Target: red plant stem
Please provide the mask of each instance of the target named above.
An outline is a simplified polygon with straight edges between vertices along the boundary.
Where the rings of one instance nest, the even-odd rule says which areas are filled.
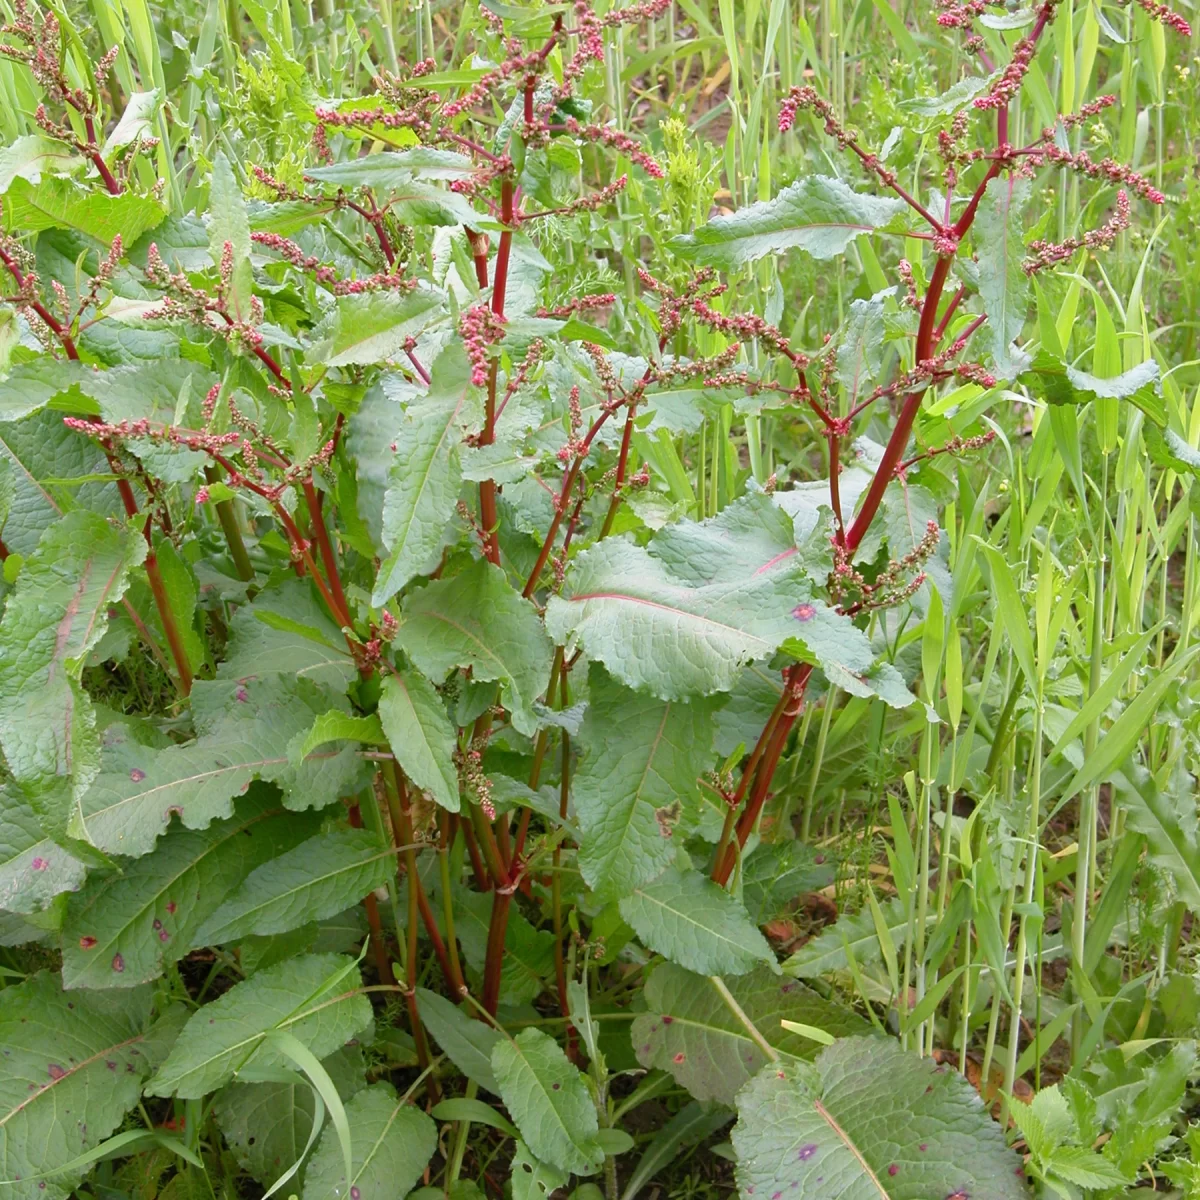
[[[756,765],[752,759],[743,775],[740,796],[753,769],[754,782],[736,828],[738,847],[744,846],[757,821],[792,726],[803,708],[803,697],[812,669],[808,664],[795,664],[788,672],[781,709],[762,755]],[[909,392],[860,510],[844,542],[850,555],[858,548],[877,512],[885,491],[897,471],[928,383]],[[937,323],[937,310],[953,261],[953,253],[938,257],[923,303],[914,356],[918,364],[929,360],[960,299],[953,298],[941,323]],[[957,242],[969,231],[989,182],[1003,170],[1003,159],[992,161],[957,223],[948,232]],[[739,852],[731,843],[713,871],[713,879],[723,885],[728,881]],[[1008,114],[1006,106],[997,112],[997,139],[1002,150],[1007,146]],[[1042,5],[1030,36],[1035,43],[1045,28],[1051,9]],[[960,340],[965,340],[986,318],[980,317],[971,325]]]
[[[636,412],[636,405],[630,404],[627,413],[621,444],[611,500],[599,537],[604,538],[610,533],[622,500],[621,491],[626,475]]]
[[[829,438],[830,452],[829,479],[830,497],[835,520],[835,536],[839,544],[844,544],[845,538],[845,533],[840,494],[840,440],[838,434],[830,434]]]
[[[498,1008],[502,965],[503,964],[507,923],[512,897],[511,891],[497,887],[493,892],[493,904],[488,933],[482,1001],[483,1009],[494,1018]]]
[[[144,563],[148,580],[177,672],[179,676],[180,690],[185,697],[189,695],[193,684],[193,676],[188,656],[166,590],[155,551],[151,546],[148,550]],[[150,547],[148,521],[146,531],[147,543]]]
[[[462,831],[470,860],[476,885],[480,891],[486,891],[490,889],[491,883],[480,853],[479,847],[470,823],[459,820],[458,824]]]
[[[396,981],[391,966],[376,900],[374,893],[367,893],[362,902],[368,918],[369,939],[381,982],[389,986],[396,987]],[[352,828],[362,828],[363,823],[360,809],[358,803],[350,803],[348,810],[348,818]]]
[[[939,344],[954,314],[965,295],[965,285],[960,287],[948,305],[934,332],[933,341],[934,349]]]
[[[263,349],[261,345],[256,344],[252,348],[254,353],[264,365],[289,392],[293,389],[290,381],[284,374],[281,367],[269,352]],[[234,319],[225,310],[217,310],[220,316],[231,326],[235,324]]]
[[[96,167],[109,193],[113,195],[119,195],[122,191],[121,184],[113,175],[102,157],[96,137],[96,133],[93,116],[85,113],[84,122],[88,138],[86,153]]]
[[[428,386],[431,382],[431,375],[423,365],[419,361],[411,349],[406,349],[406,354],[415,371],[422,380]]]
[[[889,187],[936,231],[941,232],[943,226],[927,209],[890,176],[884,182]],[[882,178],[880,166],[876,157],[866,153],[854,140],[849,140],[846,144],[851,151],[856,154],[867,167]]]
[[[464,230],[471,247],[477,282],[478,286],[482,289],[486,289],[489,283],[488,266],[488,242],[486,236],[464,226]]]
[[[347,602],[340,579],[337,559],[322,512],[321,497],[317,494],[311,473],[302,485],[310,516],[310,520],[325,570],[332,597],[338,607],[334,615],[343,627],[351,626],[352,622]]]

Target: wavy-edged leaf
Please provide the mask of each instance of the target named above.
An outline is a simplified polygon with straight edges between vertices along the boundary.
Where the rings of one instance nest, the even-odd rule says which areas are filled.
[[[864,906],[858,913],[841,915],[838,920],[794,953],[783,965],[784,973],[800,979],[816,978],[826,972],[845,969],[847,965],[846,946],[860,966],[879,961],[882,955],[878,930],[869,907]],[[902,945],[908,932],[908,912],[899,897],[894,897],[881,907],[885,926],[896,946]]]
[[[677,847],[697,821],[698,776],[711,765],[713,732],[711,703],[702,699],[693,702],[663,701],[622,687],[597,666],[588,679],[590,702],[580,736],[588,751],[573,780],[573,796],[582,832],[579,854],[580,873],[601,901],[616,899],[659,875],[673,861]]]
[[[1013,342],[1020,335],[1026,319],[1030,292],[1030,282],[1022,267],[1024,253],[1023,230],[1024,213],[1031,193],[1031,181],[1006,173],[991,180],[979,205],[974,224],[974,237],[977,249],[979,290],[988,318],[986,328],[996,369],[1007,377],[1020,371],[1027,360],[1020,352],[1014,352]]]
[[[503,1039],[493,1049],[492,1066],[504,1103],[535,1157],[561,1170],[582,1175],[597,1172],[604,1156],[596,1140],[598,1125],[596,1110],[582,1074],[568,1059],[555,1040],[537,1028],[524,1028],[515,1039]]]
[[[420,1109],[397,1096],[394,1087],[381,1081],[363,1089],[344,1105],[351,1132],[351,1179],[347,1182],[341,1148],[333,1126],[327,1126],[315,1148],[305,1174],[303,1200],[397,1200],[407,1195],[421,1176],[437,1145],[437,1128],[433,1120]]]
[[[266,588],[251,603],[240,608],[231,622],[225,660],[217,669],[217,678],[238,681],[254,676],[291,675],[327,685],[340,693],[358,674],[340,630],[326,614],[307,583],[291,578]]]
[[[738,1158],[737,1179],[742,1197],[769,1197],[777,1193],[805,1200],[836,1194],[861,1200],[923,1200],[960,1195],[975,1200],[1016,1200],[1027,1196],[1018,1155],[1007,1148],[1002,1131],[988,1114],[978,1094],[965,1078],[884,1038],[858,1037],[842,1039],[823,1051],[813,1063],[771,1063],[737,1095],[738,1121],[731,1138]]]
[[[392,751],[409,778],[420,788],[429,792],[437,803],[451,812],[459,812],[458,775],[453,756],[457,747],[457,739],[443,703],[432,684],[416,671],[405,669],[388,675],[383,682],[378,708],[378,714]]]
[[[298,1076],[289,1082],[228,1083],[214,1098],[213,1113],[227,1144],[241,1166],[264,1186],[269,1186],[302,1157],[309,1140],[316,1111],[313,1087]],[[321,1064],[333,1081],[343,1101],[347,1101],[364,1086],[362,1051],[356,1047],[346,1047],[325,1058]],[[299,1188],[303,1183],[302,1164],[294,1186]]]
[[[988,88],[990,80],[979,76],[966,76],[935,96],[912,98],[900,101],[898,107],[901,112],[910,113],[916,117],[930,119],[949,115],[964,107]]]
[[[498,1095],[499,1087],[491,1066],[492,1052],[503,1037],[496,1029],[484,1022],[472,1018],[443,996],[423,988],[417,988],[417,1000],[421,1019],[428,1033],[464,1075],[486,1090]]]
[[[338,296],[325,362],[330,366],[374,365],[385,359],[401,354],[406,340],[417,335],[443,311],[443,301],[440,294],[427,288],[408,292],[380,291]]]
[[[396,641],[425,675],[437,681],[455,667],[470,667],[475,681],[501,681],[514,728],[531,736],[540,724],[532,705],[547,689],[552,655],[551,646],[534,606],[511,587],[503,570],[481,559],[453,578],[441,578],[404,599],[403,620]]]
[[[87,837],[79,818],[79,801],[100,766],[93,708],[79,681],[83,663],[106,629],[108,608],[123,596],[131,571],[146,555],[146,542],[136,531],[116,529],[98,514],[78,510],[48,529],[24,567],[0,623],[0,740],[9,769],[51,836]]]
[[[236,1076],[253,1081],[255,1072],[273,1072],[288,1066],[288,1059],[265,1039],[276,1028],[290,1033],[319,1058],[329,1055],[370,1026],[373,1014],[368,997],[360,992],[361,981],[355,961],[342,955],[314,954],[291,959],[258,972],[194,1013],[188,1020],[164,1063],[147,1085],[147,1095],[199,1098]]]
[[[470,368],[460,343],[451,343],[434,361],[429,393],[409,405],[392,444],[395,449],[383,503],[382,538],[387,553],[380,566],[371,602],[382,606],[417,574],[429,570],[441,549],[446,527],[454,513],[463,477],[459,449],[469,389]]]
[[[346,741],[369,745],[385,745],[387,738],[377,715],[360,716],[333,709],[317,717],[310,728],[302,737],[298,736],[289,743],[289,758],[293,765],[297,765],[318,748],[332,742]]]
[[[774,955],[759,930],[752,923],[741,903],[701,873],[672,866],[655,880],[633,890],[619,901],[620,913],[646,947],[685,968],[702,975],[743,975],[763,961],[778,971]]]
[[[253,868],[290,848],[319,825],[319,815],[287,812],[273,789],[254,788],[231,819],[214,823],[204,830],[173,829],[152,852],[125,865],[122,871],[107,876],[93,875],[82,891],[69,899],[62,935],[63,977],[65,988],[128,988],[161,976],[166,956],[177,958],[204,941],[195,936],[201,925]]]
[[[342,828],[316,834],[283,854],[256,867],[198,929],[194,939],[201,944],[223,944],[248,935],[266,935],[286,932],[310,921],[321,920],[338,914],[384,883],[395,873],[395,848],[384,845],[376,833],[364,828]]]
[[[0,910],[29,915],[43,909],[60,893],[77,890],[84,882],[86,867],[74,855],[45,836],[36,814],[28,802],[10,782],[0,783]]]
[[[209,196],[208,231],[210,256],[213,266],[220,268],[227,243],[230,248],[233,268],[229,283],[229,303],[232,314],[244,321],[252,320],[253,281],[250,230],[244,197],[224,151],[218,151],[213,160]]]
[[[0,381],[0,423],[17,421],[50,405],[60,410],[90,415],[98,412],[98,406],[86,403],[76,394],[73,402],[59,402],[60,397],[66,399],[72,388],[77,386],[88,369],[76,362],[43,356],[14,365]]]
[[[812,174],[788,186],[771,200],[752,204],[731,214],[717,217],[693,233],[676,236],[668,245],[679,255],[701,265],[731,269],[748,264],[768,254],[797,247],[821,261],[840,255],[857,235],[880,229],[905,209],[903,200],[856,192],[840,179]]]
[[[221,680],[197,682],[192,693],[193,716],[199,735],[193,742],[156,749],[143,746],[114,728],[106,732],[102,771],[83,799],[80,824],[94,844],[110,853],[135,857],[149,852],[174,815],[189,829],[204,829],[211,821],[231,816],[233,800],[256,779],[277,783],[284,793],[286,807],[298,810],[323,807],[356,790],[364,769],[352,746],[320,748],[298,765],[292,763],[289,746],[295,737],[306,735],[316,718],[330,709],[336,697],[306,679],[247,677],[244,682]]]
[[[855,299],[851,301],[847,318],[838,339],[836,354],[837,376],[852,402],[865,392],[870,391],[870,386],[880,373],[885,342],[884,304],[881,298],[873,297],[869,299]]]
[[[132,245],[142,234],[160,224],[167,215],[166,207],[151,197],[128,191],[115,195],[82,185],[68,178],[46,175],[36,184],[22,177],[15,178],[0,199],[0,209],[6,229],[23,235],[48,229],[69,228],[81,231],[109,246],[118,235],[126,246]]]
[[[1178,898],[1193,909],[1200,909],[1200,824],[1197,819],[1194,791],[1190,776],[1179,776],[1162,789],[1148,771],[1135,765],[1117,780],[1119,800],[1133,829],[1145,835],[1150,857],[1172,877],[1178,891]]]
[[[83,1171],[45,1176],[108,1138],[138,1101],[143,1079],[154,1066],[150,1031],[151,989],[117,995],[91,992],[64,994],[57,975],[45,972],[0,990],[0,1040],[3,1068],[0,1072],[0,1178],[5,1182],[4,1195],[12,1200],[66,1200]]]
[[[85,160],[64,142],[36,133],[18,137],[0,151],[0,194],[6,192],[14,180],[19,178],[34,184],[40,182],[43,174],[71,174],[84,165]]]
[[[1101,378],[1082,371],[1042,348],[1020,378],[1050,404],[1079,405],[1098,398],[1127,400],[1141,410],[1158,426],[1166,425],[1167,413],[1161,393],[1159,366],[1152,360],[1148,360],[1115,377]]]
[[[454,180],[468,178],[475,170],[473,161],[467,156],[454,151],[418,145],[402,151],[376,153],[339,163],[307,169],[304,176],[318,181],[343,186],[366,186],[384,190],[405,185],[414,179]]]
[[[670,1072],[698,1101],[715,1100],[730,1106],[737,1091],[767,1063],[767,1057],[709,980],[668,962],[653,970],[644,989],[647,1011],[636,1016],[630,1033],[640,1064]],[[870,1025],[853,1011],[824,998],[796,981],[783,980],[764,967],[728,982],[729,991],[751,1022],[777,1051],[792,1058],[812,1059],[822,1048],[817,1042],[784,1029],[779,1022],[784,1019],[816,1027],[836,1037],[869,1033]]]

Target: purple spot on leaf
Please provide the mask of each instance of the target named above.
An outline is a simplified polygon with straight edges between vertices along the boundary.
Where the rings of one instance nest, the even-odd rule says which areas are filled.
[[[112,968],[114,972],[120,973],[124,971],[125,967],[123,956],[119,953],[114,955],[112,962]]]
[[[899,1169],[898,1165],[893,1163],[888,1166],[887,1170],[889,1176],[894,1176],[898,1173]]]
[[[814,857],[814,863],[818,865],[822,865],[825,861],[825,857],[823,854],[819,854]]]
[[[155,918],[152,923],[152,928],[157,931],[163,928],[162,923],[160,919]]]
[[[816,610],[813,605],[806,603],[802,603],[794,608],[792,612],[793,617],[802,622],[806,622],[812,619],[816,614]]]
[[[351,1186],[350,1193],[351,1200],[361,1200],[361,1194],[360,1189],[356,1186]]]
[[[173,915],[176,911],[177,907],[174,901],[168,901],[166,906],[166,910],[168,913]]]
[[[244,686],[240,686],[236,689],[235,696],[236,700],[241,703],[248,703],[249,699],[248,691]]]
[[[89,935],[82,935],[79,940],[79,947],[84,950],[89,950],[95,947],[97,943],[97,939],[93,936]]]
[[[805,1161],[814,1155],[818,1148],[817,1144],[809,1143],[800,1148],[797,1153],[798,1160]]]
[[[58,1064],[51,1063],[48,1067],[48,1073],[53,1080],[60,1080],[67,1074],[66,1070]]]
[[[665,1026],[672,1024],[674,1019],[671,1015],[664,1015],[662,1018],[662,1024]]]
[[[143,781],[146,777],[146,773],[139,768],[134,767],[130,771],[130,779],[135,783]]]
[[[37,856],[32,859],[31,864],[32,869],[39,872],[44,871],[50,866],[49,861],[43,857]]]
[[[921,1143],[919,1146],[919,1150],[923,1152],[927,1151],[928,1147],[927,1143]]]

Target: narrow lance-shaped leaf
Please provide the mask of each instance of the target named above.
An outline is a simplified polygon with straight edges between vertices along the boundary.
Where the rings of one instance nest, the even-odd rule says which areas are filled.
[[[431,683],[416,671],[408,669],[395,672],[384,679],[378,707],[379,717],[392,751],[403,770],[418,787],[429,792],[437,803],[451,812],[460,811],[457,770],[454,761],[457,740],[443,703]]]
[[[595,1105],[590,1096],[583,1076],[552,1038],[537,1028],[525,1028],[515,1038],[499,1041],[492,1053],[492,1066],[504,1102],[528,1146],[537,1158],[567,1172],[584,1175],[597,1171],[604,1157],[596,1141],[598,1124]]]
[[[694,233],[675,236],[669,244],[677,254],[701,265],[731,269],[743,266],[767,255],[795,247],[800,248],[822,261],[840,255],[857,235],[883,227],[905,208],[903,200],[856,192],[840,179],[816,175],[808,176],[785,188],[773,200],[757,202],[732,214],[716,217]]]
[[[387,553],[376,579],[372,603],[382,605],[419,573],[429,568],[441,547],[446,527],[453,515],[462,480],[459,446],[469,386],[469,365],[460,343],[452,343],[434,361],[429,394],[411,403],[394,441],[395,451],[383,504],[382,537]]]
[[[13,777],[30,800],[51,836],[87,838],[78,814],[79,801],[99,766],[92,705],[79,682],[83,661],[106,629],[108,608],[123,596],[131,569],[146,557],[145,539],[132,530],[117,530],[99,515],[81,510],[70,514],[43,534],[36,553],[27,561],[0,623],[0,745]]]
[[[424,1111],[400,1098],[391,1084],[379,1082],[359,1092],[344,1106],[351,1133],[351,1179],[346,1181],[344,1158],[334,1126],[328,1124],[316,1146],[306,1174],[302,1200],[401,1200],[408,1194],[428,1164],[437,1144],[437,1125]]]
[[[814,1064],[782,1063],[768,1065],[737,1096],[738,1122],[731,1136],[738,1160],[737,1179],[742,1197],[790,1196],[805,1200],[828,1196],[835,1180],[838,1195],[864,1200],[920,1200],[956,1196],[979,1200],[1015,1200],[1026,1197],[1019,1157],[1005,1145],[1004,1135],[966,1079],[883,1038],[851,1037],[825,1048]]]
[[[196,932],[196,942],[207,944],[230,942],[244,936],[283,933],[309,922],[338,914],[387,881],[395,872],[395,849],[384,845],[375,833],[366,829],[343,828],[320,833],[283,854],[256,867]]]
[[[428,1033],[465,1076],[492,1093],[499,1094],[499,1088],[492,1070],[491,1061],[492,1052],[504,1036],[491,1026],[469,1016],[443,996],[423,988],[417,988],[417,1000],[421,1019]]]
[[[267,1034],[279,1028],[293,1035],[318,1058],[328,1055],[364,1030],[373,1020],[368,997],[358,990],[362,982],[353,959],[331,954],[314,954],[292,959],[256,973],[192,1015],[162,1066],[147,1086],[147,1095],[200,1098],[237,1075],[253,1080],[255,1070],[269,1072],[290,1066],[288,1058],[266,1040]]]
[[[63,978],[65,987],[128,988],[161,976],[166,957],[178,958],[198,944],[197,929],[254,867],[293,846],[319,825],[319,815],[287,813],[274,790],[259,786],[240,804],[236,816],[201,830],[173,830],[152,853],[127,864],[120,873],[93,877],[79,894],[70,898],[62,932]]]
[[[711,702],[666,702],[622,688],[600,668],[593,669],[589,682],[590,703],[580,737],[588,752],[574,778],[573,795],[583,834],[579,855],[580,873],[601,900],[616,899],[659,875],[673,860],[677,849],[698,817],[698,777],[711,765],[713,736]]]
[[[742,1021],[735,1016],[710,980],[670,964],[663,964],[650,975],[644,991],[647,1011],[636,1017],[630,1030],[634,1049],[642,1066],[666,1070],[697,1099],[732,1104],[737,1091],[765,1065],[768,1059]],[[780,979],[763,966],[742,977],[730,979],[726,985],[741,1009],[763,1036],[778,1052],[793,1058],[812,1059],[822,1047],[818,1042],[783,1028],[780,1023],[784,1019],[818,1028],[834,1037],[869,1033],[869,1024],[851,1010],[826,999],[798,982]]]
[[[988,319],[986,324],[995,366],[999,373],[1008,377],[1020,370],[1027,359],[1013,348],[1014,339],[1020,335],[1026,319],[1030,290],[1029,278],[1022,268],[1024,251],[1023,220],[1031,191],[1031,182],[1010,173],[991,180],[979,205],[974,224],[974,233],[977,249],[979,290]]]
[[[705,975],[742,975],[753,969],[759,962],[766,962],[777,972],[775,956],[739,901],[698,871],[671,867],[655,880],[634,890],[619,901],[620,916],[632,927],[644,945],[690,971]]]
[[[444,309],[441,294],[428,288],[409,292],[375,291],[338,297],[329,343],[326,349],[326,361],[329,366],[344,366],[374,364],[402,353],[407,338],[419,335]]]

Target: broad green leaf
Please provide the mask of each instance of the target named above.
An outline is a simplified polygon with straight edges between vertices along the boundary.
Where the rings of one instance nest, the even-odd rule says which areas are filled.
[[[289,1060],[265,1039],[276,1028],[290,1033],[319,1058],[331,1054],[371,1025],[372,1011],[367,996],[358,991],[361,981],[354,960],[339,955],[315,954],[292,959],[260,971],[195,1012],[184,1027],[165,1062],[147,1085],[147,1095],[199,1098],[237,1076],[253,1082],[255,1072],[272,1072],[289,1066]]]
[[[264,589],[251,603],[240,608],[231,622],[225,660],[217,669],[217,678],[238,681],[255,676],[290,675],[325,684],[340,692],[357,676],[357,670],[340,630],[321,607],[309,584],[292,578]]]
[[[616,899],[659,875],[673,860],[678,846],[695,826],[698,813],[698,777],[712,764],[712,704],[701,699],[691,703],[660,701],[644,693],[634,693],[616,683],[600,668],[593,668],[589,682],[590,703],[580,736],[587,752],[573,780],[573,796],[582,832],[578,863],[583,877],[601,901]]]
[[[333,695],[302,678],[248,676],[244,681],[197,681],[192,694],[193,714],[199,736],[192,742],[155,750],[113,731],[106,735],[102,772],[85,796],[81,810],[82,829],[106,852],[135,857],[149,852],[174,815],[189,829],[204,829],[211,821],[231,816],[233,800],[256,778],[279,784],[287,807],[297,810],[322,807],[358,789],[362,767],[353,747],[328,746],[313,752],[300,766],[293,765],[290,753],[292,739],[306,735],[315,720],[333,705]]]
[[[836,875],[836,859],[829,851],[806,845],[795,839],[761,845],[744,858],[742,865],[742,896],[748,912],[756,925],[762,926],[785,910],[792,902],[805,893],[818,891],[832,883]]]
[[[39,134],[29,134],[17,138],[0,151],[0,194],[7,192],[14,180],[21,179],[31,184],[38,184],[44,174],[49,175],[71,174],[84,165],[84,159],[62,142]]]
[[[989,79],[976,76],[966,76],[949,87],[945,92],[930,97],[918,97],[900,101],[898,107],[902,113],[910,113],[919,118],[935,118],[949,115],[964,107],[977,96],[983,93],[989,86]]]
[[[880,960],[882,953],[878,930],[869,907],[865,907],[858,912],[842,916],[833,924],[794,953],[783,965],[784,973],[802,979],[816,978],[830,971],[843,970],[847,967],[846,945],[859,965],[866,965]],[[909,921],[906,907],[900,899],[893,897],[882,909],[885,927],[896,945],[902,944],[907,935]]]
[[[531,736],[539,724],[532,703],[547,690],[552,654],[551,646],[534,607],[510,586],[503,570],[481,559],[453,578],[442,578],[407,596],[403,606],[403,619],[396,641],[425,675],[437,681],[455,667],[470,667],[475,681],[501,681],[514,728]]]
[[[403,1200],[421,1176],[437,1145],[437,1126],[421,1109],[400,1098],[390,1084],[380,1081],[357,1093],[344,1107],[351,1132],[351,1179],[347,1182],[341,1148],[333,1126],[327,1126],[314,1151],[305,1174],[303,1200],[346,1200],[346,1196],[370,1200]]]
[[[1144,435],[1147,452],[1152,462],[1162,468],[1174,470],[1180,475],[1200,477],[1200,453],[1182,437],[1170,428],[1159,429],[1156,425],[1149,425],[1144,428]]]
[[[881,694],[891,704],[903,705],[912,701],[898,673],[886,664],[876,665],[868,639],[851,621],[822,604],[792,552],[782,552],[744,574],[719,568],[714,582],[695,585],[677,580],[651,551],[624,539],[609,538],[574,559],[563,594],[550,598],[546,612],[546,629],[557,642],[577,641],[591,658],[602,662],[621,682],[667,700],[731,690],[746,663],[767,659],[787,641],[799,656],[819,664],[833,682],[855,694]]]
[[[289,758],[292,765],[298,765],[316,749],[330,742],[347,741],[370,745],[384,745],[387,741],[378,716],[374,714],[367,716],[354,715],[335,709],[318,716],[312,726],[302,737],[298,736],[289,743]]]
[[[1152,774],[1133,764],[1117,782],[1118,799],[1132,828],[1145,835],[1150,858],[1173,878],[1179,899],[1191,908],[1200,910],[1200,837],[1194,793],[1190,778],[1179,773],[1164,787],[1159,787]]]
[[[219,268],[228,243],[231,250],[233,267],[228,298],[231,314],[246,322],[252,317],[253,275],[251,261],[251,238],[245,203],[240,187],[224,152],[219,150],[213,161],[210,186],[208,234],[210,255],[213,265]]]
[[[70,390],[80,382],[86,371],[79,363],[42,356],[15,365],[0,382],[0,422],[17,421],[52,404],[60,411],[93,414],[100,412],[98,406],[82,402],[76,392],[75,403],[70,402]]]
[[[671,867],[653,882],[634,889],[619,901],[620,913],[646,947],[685,968],[703,975],[742,975],[752,970],[759,962],[766,962],[777,972],[775,956],[739,901],[698,871]]]
[[[457,748],[457,739],[443,703],[432,684],[416,671],[406,669],[390,674],[384,679],[379,701],[378,714],[392,751],[403,770],[418,787],[429,792],[437,803],[452,812],[459,811],[458,775],[453,756]]]
[[[106,158],[116,149],[154,135],[153,123],[160,105],[161,93],[157,88],[149,91],[134,92],[128,98],[125,108],[119,121],[107,138],[101,153]]]
[[[447,180],[465,179],[475,171],[474,163],[470,158],[457,152],[434,147],[418,146],[397,152],[380,152],[344,162],[309,169],[305,171],[306,178],[342,186],[364,186],[384,191],[393,187],[402,188],[416,178]]]
[[[523,1141],[518,1140],[512,1157],[511,1170],[512,1200],[546,1200],[568,1182],[569,1174],[549,1164],[536,1159]]]
[[[925,1200],[960,1195],[975,1200],[1015,1200],[1026,1196],[1018,1155],[1006,1147],[1003,1132],[988,1114],[981,1099],[965,1078],[884,1038],[850,1037],[832,1044],[812,1063],[769,1064],[737,1097],[738,1121],[731,1136],[738,1160],[737,1179],[742,1196],[773,1196],[776,1192],[802,1200],[829,1195],[832,1185],[845,1200]]]
[[[49,229],[64,228],[76,229],[109,246],[117,235],[129,247],[144,233],[160,224],[166,216],[166,208],[155,199],[129,191],[114,196],[63,177],[46,175],[36,184],[22,177],[14,178],[0,200],[0,209],[6,229],[23,235]]]
[[[394,440],[395,454],[389,472],[382,513],[382,541],[387,552],[375,581],[372,604],[383,605],[416,575],[432,569],[441,550],[447,525],[453,517],[462,481],[460,447],[469,388],[469,365],[459,343],[452,343],[434,361],[429,394],[410,404]]]
[[[1024,356],[1013,350],[1013,342],[1020,335],[1026,319],[1030,293],[1030,282],[1022,267],[1024,251],[1023,220],[1032,187],[1030,180],[1006,173],[991,180],[979,205],[974,224],[974,236],[977,249],[979,290],[988,319],[985,328],[985,337],[989,338],[995,367],[1006,378],[1018,372],[1024,366]]]
[[[129,988],[161,976],[166,958],[175,959],[205,941],[195,936],[201,925],[253,868],[292,847],[319,824],[318,815],[288,813],[272,789],[255,788],[239,806],[235,816],[200,830],[173,829],[157,846],[154,852],[126,864],[120,873],[92,876],[81,892],[69,898],[62,934],[63,980],[66,988]]]
[[[879,229],[905,209],[903,200],[856,192],[840,179],[812,174],[783,189],[773,200],[757,202],[732,214],[716,217],[694,233],[675,236],[668,245],[679,255],[700,265],[733,269],[767,256],[797,246],[821,261],[841,254],[857,235]]]
[[[3,1048],[3,1069],[0,1073],[0,1179],[5,1180],[4,1195],[15,1200],[66,1200],[83,1173],[79,1170],[60,1175],[49,1174],[109,1137],[139,1100],[142,1082],[153,1066],[148,1031],[152,997],[150,988],[118,995],[86,992],[64,995],[57,975],[43,972],[0,990],[0,1044]]]
[[[849,313],[838,340],[836,355],[837,376],[852,402],[864,393],[869,392],[872,383],[878,378],[882,365],[885,329],[884,318],[884,304],[881,298],[851,300]]]
[[[108,608],[119,601],[125,590],[130,570],[145,558],[147,544],[137,531],[116,529],[97,514],[76,510],[48,529],[23,567],[0,624],[0,741],[9,769],[51,836],[87,837],[79,821],[79,801],[100,766],[92,706],[79,681],[83,663],[106,629]]]
[[[255,868],[201,926],[194,938],[200,944],[225,944],[247,935],[265,935],[286,932],[310,921],[333,917],[388,881],[395,872],[395,852],[368,829],[340,828],[315,835],[289,851]]]
[[[1079,405],[1095,399],[1124,399],[1138,407],[1158,426],[1166,425],[1167,414],[1159,383],[1159,366],[1154,360],[1148,360],[1115,377],[1101,378],[1081,371],[1045,350],[1040,350],[1021,377],[1035,392],[1051,404]]]
[[[554,972],[554,936],[549,930],[535,929],[514,905],[509,914],[505,939],[505,951],[501,974],[501,998],[505,1004],[516,1005],[531,1002],[545,989]],[[492,895],[462,888],[455,893],[456,932],[468,967],[478,975],[483,972],[493,900]]]
[[[312,1124],[316,1114],[313,1087],[297,1075],[291,1082],[228,1083],[214,1098],[213,1112],[226,1142],[239,1164],[264,1186],[271,1186],[281,1174],[301,1157],[312,1133]],[[333,1080],[343,1101],[347,1101],[363,1087],[363,1062],[361,1048],[345,1047],[323,1060],[322,1065]],[[303,1174],[296,1177],[296,1188],[302,1184]]]
[[[582,1175],[596,1173],[604,1157],[596,1141],[598,1126],[596,1110],[583,1075],[568,1059],[555,1040],[537,1028],[525,1028],[514,1039],[501,1040],[492,1051],[492,1066],[504,1103],[531,1151],[538,1159],[564,1171]]]
[[[445,997],[423,988],[417,988],[417,1000],[421,1019],[427,1031],[441,1049],[467,1078],[494,1094],[499,1094],[499,1088],[491,1066],[492,1053],[498,1043],[503,1040],[503,1035],[487,1023],[469,1016]]]
[[[439,293],[427,288],[409,292],[378,291],[338,297],[325,363],[329,366],[374,365],[385,359],[401,355],[406,339],[416,336],[442,312],[443,301]]]
[[[666,1070],[699,1101],[714,1100],[730,1106],[737,1091],[767,1063],[767,1057],[709,980],[669,963],[657,967],[647,980],[644,992],[647,1011],[636,1016],[630,1034],[639,1061],[645,1068]],[[809,1059],[822,1048],[812,1040],[784,1029],[779,1022],[784,1019],[816,1027],[837,1037],[868,1033],[871,1026],[854,1012],[824,998],[798,982],[780,979],[765,967],[729,981],[727,985],[736,1002],[770,1045],[788,1057]]]
[[[12,783],[0,783],[0,910],[28,914],[44,909],[60,893],[76,890],[84,883],[86,867],[72,854],[45,836],[35,812]]]

